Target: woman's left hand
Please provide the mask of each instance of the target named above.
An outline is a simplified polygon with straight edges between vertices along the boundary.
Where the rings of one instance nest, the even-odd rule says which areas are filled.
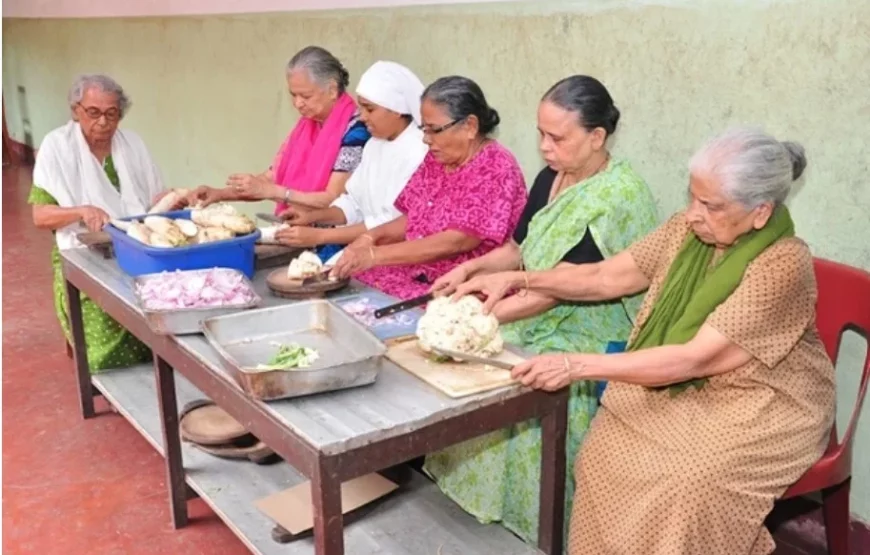
[[[566,355],[556,354],[549,354],[531,358],[515,366],[511,373],[512,377],[526,386],[547,391],[556,391],[569,385],[573,380],[571,375],[572,365],[566,363]]]
[[[303,226],[289,226],[280,228],[276,233],[275,238],[279,243],[293,247],[311,247],[321,244],[320,237],[320,229]]]
[[[226,185],[231,188],[240,197],[247,200],[265,200],[271,197],[273,185],[264,175],[242,174],[231,174],[228,179]]]
[[[348,246],[344,250],[331,273],[331,275],[339,279],[343,279],[365,271],[371,268],[375,265],[374,260],[374,247],[356,247]]]

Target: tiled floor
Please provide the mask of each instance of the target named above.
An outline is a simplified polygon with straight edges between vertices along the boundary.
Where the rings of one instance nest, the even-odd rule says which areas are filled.
[[[53,309],[49,258],[52,236],[33,227],[26,201],[30,178],[29,169],[3,168],[3,234],[3,553],[12,555],[183,554],[231,555],[248,552],[201,500],[190,501],[192,524],[178,532],[171,527],[161,458],[121,416],[108,412],[102,399],[97,404],[105,413],[87,422],[79,418],[72,367],[63,350],[63,342]],[[823,530],[811,520],[780,528],[778,555],[812,555],[823,552]],[[868,553],[869,546],[855,546],[853,554]]]

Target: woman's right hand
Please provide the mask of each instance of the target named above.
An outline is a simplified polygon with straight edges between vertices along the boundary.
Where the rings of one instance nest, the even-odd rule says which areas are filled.
[[[429,291],[436,296],[447,296],[452,294],[456,291],[458,286],[468,281],[470,274],[465,264],[460,264],[450,271],[434,281]]]
[[[483,312],[489,314],[498,301],[506,297],[510,291],[518,289],[524,285],[525,281],[523,272],[502,272],[498,273],[479,276],[459,285],[453,295],[454,300],[468,295],[485,296]]]
[[[88,229],[90,232],[100,232],[106,224],[108,224],[111,218],[105,211],[98,207],[89,205],[85,205],[78,208],[80,219]]]
[[[315,223],[313,216],[314,209],[307,208],[299,205],[291,205],[279,214],[278,217],[282,218],[289,224],[295,226],[305,226]]]
[[[223,200],[222,190],[205,185],[202,185],[188,192],[186,199],[188,207],[205,207],[216,202]]]

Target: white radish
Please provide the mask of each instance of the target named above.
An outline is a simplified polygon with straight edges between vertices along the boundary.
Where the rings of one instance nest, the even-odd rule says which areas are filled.
[[[161,198],[148,212],[149,214],[160,213],[169,211],[177,205],[183,198],[186,194],[185,189],[173,189]]]
[[[150,229],[143,224],[138,222],[132,222],[126,232],[128,236],[146,245],[149,245],[152,233]]]
[[[194,222],[190,220],[186,219],[175,219],[174,223],[183,234],[188,238],[196,236],[198,232],[198,228]]]
[[[156,232],[151,235],[150,240],[150,245],[155,247],[166,248],[171,248],[177,245],[167,237],[167,236],[161,233],[156,233]]]
[[[287,224],[276,224],[276,225],[261,227],[259,229],[261,233],[261,237],[259,240],[260,243],[267,244],[278,244],[276,237],[277,232],[281,229],[289,227]]]
[[[186,243],[186,237],[171,219],[161,216],[148,216],[144,218],[144,225],[154,232],[162,235],[169,242],[176,246]]]

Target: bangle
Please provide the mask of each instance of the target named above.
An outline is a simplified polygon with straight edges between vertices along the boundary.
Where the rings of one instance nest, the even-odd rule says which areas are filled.
[[[376,262],[375,261],[375,252],[374,247],[369,247],[369,250],[371,258],[372,263]]]
[[[517,296],[521,298],[525,297],[528,294],[530,285],[529,283],[528,274],[527,272],[523,272],[523,277],[525,285],[524,289],[521,289],[518,293],[517,291]]]
[[[288,204],[290,201],[292,190],[288,188],[285,192],[284,195],[283,200],[284,204]]]
[[[375,241],[373,237],[368,233],[365,233],[360,236],[361,239],[364,238],[373,244],[374,244]]]

